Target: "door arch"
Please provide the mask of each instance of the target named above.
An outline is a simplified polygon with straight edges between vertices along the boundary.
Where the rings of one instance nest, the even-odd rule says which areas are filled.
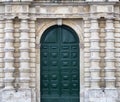
[[[79,77],[79,39],[75,31],[69,27],[64,25],[60,26],[56,25],[55,26],[49,27],[43,34],[40,41],[41,45],[40,51],[41,49],[40,56],[41,62],[40,66],[41,70],[41,93],[41,102],[57,102],[55,101],[62,102],[79,102],[79,90],[80,92],[79,86],[80,82]]]

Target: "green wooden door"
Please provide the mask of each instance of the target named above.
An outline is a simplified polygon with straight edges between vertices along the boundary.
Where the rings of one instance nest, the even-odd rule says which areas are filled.
[[[50,27],[46,30],[41,38],[41,79],[41,102],[79,102],[79,40],[76,33],[70,28],[66,26],[56,26],[58,25]]]

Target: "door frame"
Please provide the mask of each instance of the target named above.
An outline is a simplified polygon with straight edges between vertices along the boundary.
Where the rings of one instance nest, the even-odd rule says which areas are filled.
[[[83,37],[82,33],[83,35],[82,27],[79,25],[78,27],[76,24],[72,23],[69,22],[71,21],[63,23],[65,25],[73,29],[76,33],[79,39],[79,49],[80,47],[79,52],[80,50],[79,55],[79,62],[80,60],[79,65],[79,69],[80,67],[79,72],[80,70],[79,75],[80,73],[79,77],[80,76],[79,80],[80,78],[80,85],[79,87],[80,91],[79,96],[80,94],[80,102],[83,102],[83,98],[84,84],[84,74],[83,63],[84,59],[82,58],[84,58],[83,47]],[[52,22],[48,23],[47,22],[46,26],[42,27],[44,26],[41,26],[39,27],[37,32],[35,33],[39,34],[35,37],[37,38],[36,41],[36,102],[40,102],[40,97],[41,99],[40,92],[40,75],[41,77],[40,72],[40,40],[42,36],[42,35],[46,29],[47,29],[52,26],[57,25],[56,22],[52,23],[54,22],[50,23]]]

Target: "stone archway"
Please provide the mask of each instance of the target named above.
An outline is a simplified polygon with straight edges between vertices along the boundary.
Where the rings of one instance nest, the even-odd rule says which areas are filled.
[[[38,28],[36,30],[36,35],[37,33],[36,38],[36,46],[37,44],[36,49],[36,77],[37,75],[36,80],[37,80],[36,83],[37,87],[36,85],[37,98],[37,102],[41,102],[40,100],[41,96],[40,91],[40,73],[38,72],[41,72],[40,63],[40,53],[41,51],[39,46],[41,46],[40,44],[40,40],[42,36],[46,29],[47,29],[52,26],[57,25],[56,22],[56,20],[53,20],[49,21],[51,20],[47,20],[43,22],[42,21],[38,21]],[[80,75],[79,80],[80,78],[80,87],[79,85],[80,90],[80,94],[83,94],[84,86],[84,82],[83,78],[84,76],[83,61],[83,55],[84,57],[83,51],[83,47],[80,45],[83,45],[83,37],[82,33],[83,35],[82,26],[83,28],[82,24],[83,23],[79,24],[80,23],[73,20],[69,20],[65,21],[67,20],[63,21],[63,25],[69,26],[70,28],[74,29],[74,30],[79,38],[80,43],[79,44],[80,49],[79,50],[79,55],[80,61],[79,59],[80,63],[79,61],[80,66],[79,64],[80,68],[79,71]],[[80,98],[81,96],[80,101],[83,101],[83,97],[81,95]]]

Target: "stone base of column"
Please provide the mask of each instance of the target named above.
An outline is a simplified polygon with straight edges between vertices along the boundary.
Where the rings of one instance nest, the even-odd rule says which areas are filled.
[[[35,90],[31,89],[25,89],[27,90],[23,89],[25,90],[20,89],[16,91],[15,89],[3,89],[5,90],[1,90],[0,93],[0,102],[33,102],[34,99],[32,98],[36,98],[35,95],[36,97],[35,93]]]
[[[85,92],[85,102],[120,102],[120,101],[117,100],[119,100],[120,90],[118,92],[118,89],[106,89],[100,88],[102,89],[90,89]]]

